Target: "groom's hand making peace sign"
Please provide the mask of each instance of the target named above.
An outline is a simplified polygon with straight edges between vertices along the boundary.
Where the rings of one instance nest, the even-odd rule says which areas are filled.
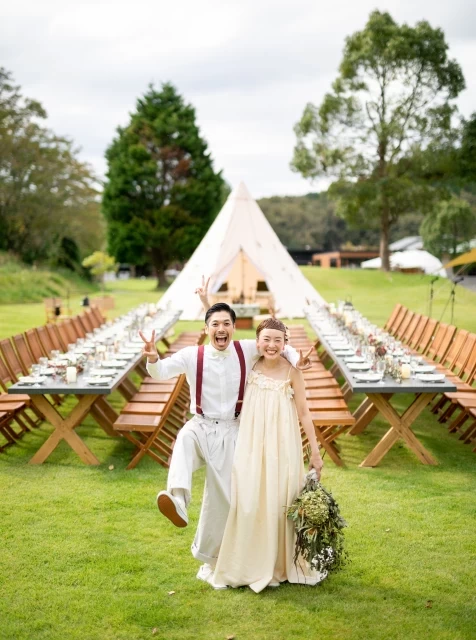
[[[139,331],[139,334],[144,343],[142,351],[143,356],[147,357],[149,363],[156,363],[159,357],[155,342],[155,330],[153,330],[150,340],[147,339],[141,331]]]

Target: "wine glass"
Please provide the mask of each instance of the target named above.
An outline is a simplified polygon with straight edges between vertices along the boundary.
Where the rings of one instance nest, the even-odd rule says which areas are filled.
[[[410,367],[412,375],[412,379],[413,378],[416,376],[416,371],[419,365],[419,358],[414,356],[411,356],[410,359]]]
[[[384,384],[383,378],[384,378],[386,366],[385,360],[381,359],[378,359],[376,363],[376,370],[377,372],[380,376],[379,384]]]

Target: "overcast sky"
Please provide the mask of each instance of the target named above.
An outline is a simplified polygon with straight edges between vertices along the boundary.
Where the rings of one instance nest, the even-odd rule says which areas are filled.
[[[74,0],[14,0],[0,10],[0,65],[11,71],[25,94],[41,101],[49,116],[48,124],[58,134],[70,136],[81,148],[81,159],[90,162],[101,177],[106,170],[104,152],[113,137],[117,126],[125,124],[138,96],[146,91],[148,84],[170,81],[196,109],[198,125],[209,146],[215,165],[233,187],[243,179],[254,197],[303,194],[323,186],[303,180],[289,168],[295,141],[293,129],[308,101],[319,103],[335,78],[346,36],[363,27],[372,9],[388,10],[397,21],[413,24],[422,18],[443,29],[450,47],[450,56],[459,60],[468,86],[457,101],[461,112],[467,116],[476,109],[476,15],[474,0],[357,0],[188,0]]]

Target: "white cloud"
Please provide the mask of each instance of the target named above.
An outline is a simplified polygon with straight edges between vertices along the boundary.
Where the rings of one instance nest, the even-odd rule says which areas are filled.
[[[172,81],[188,102],[195,106],[200,129],[208,142],[217,169],[223,169],[224,176],[232,185],[243,178],[255,197],[306,193],[317,188],[289,169],[295,140],[293,128],[308,101],[319,103],[335,76],[346,36],[363,27],[376,0],[335,0],[331,3],[318,3],[313,0],[229,0],[180,1],[110,0],[77,3],[70,0],[18,0],[3,8],[0,26],[0,63],[11,71],[25,94],[39,99],[48,111],[50,126],[59,134],[71,136],[82,149],[82,157],[93,164],[99,173],[105,174],[104,152],[113,137],[117,126],[125,123],[138,98],[151,82]],[[468,86],[457,103],[466,116],[476,109],[476,81],[472,69],[476,55],[476,19],[469,2],[454,0],[451,4],[430,0],[381,0],[379,10],[388,9],[396,20],[412,23],[424,19],[446,31],[451,53],[462,65]]]

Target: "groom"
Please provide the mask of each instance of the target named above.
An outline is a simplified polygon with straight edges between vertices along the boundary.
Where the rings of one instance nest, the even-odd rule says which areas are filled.
[[[147,369],[151,377],[162,380],[169,379],[184,373],[189,384],[191,397],[190,410],[193,416],[178,433],[171,460],[166,491],[160,491],[157,500],[159,510],[177,527],[185,527],[188,523],[187,508],[191,498],[192,475],[199,467],[206,466],[206,481],[199,523],[192,547],[193,556],[204,563],[196,576],[219,588],[213,581],[213,569],[219,552],[230,504],[231,472],[246,379],[258,354],[255,340],[232,341],[236,319],[235,312],[226,303],[219,303],[208,308],[206,289],[197,290],[207,310],[205,317],[205,330],[209,338],[209,344],[205,346],[186,347],[168,358],[160,360],[155,343],[155,333],[148,341],[141,332],[144,343],[143,355],[147,356]],[[285,346],[284,355],[293,365],[302,370],[310,368],[309,354],[298,354],[291,346]]]

